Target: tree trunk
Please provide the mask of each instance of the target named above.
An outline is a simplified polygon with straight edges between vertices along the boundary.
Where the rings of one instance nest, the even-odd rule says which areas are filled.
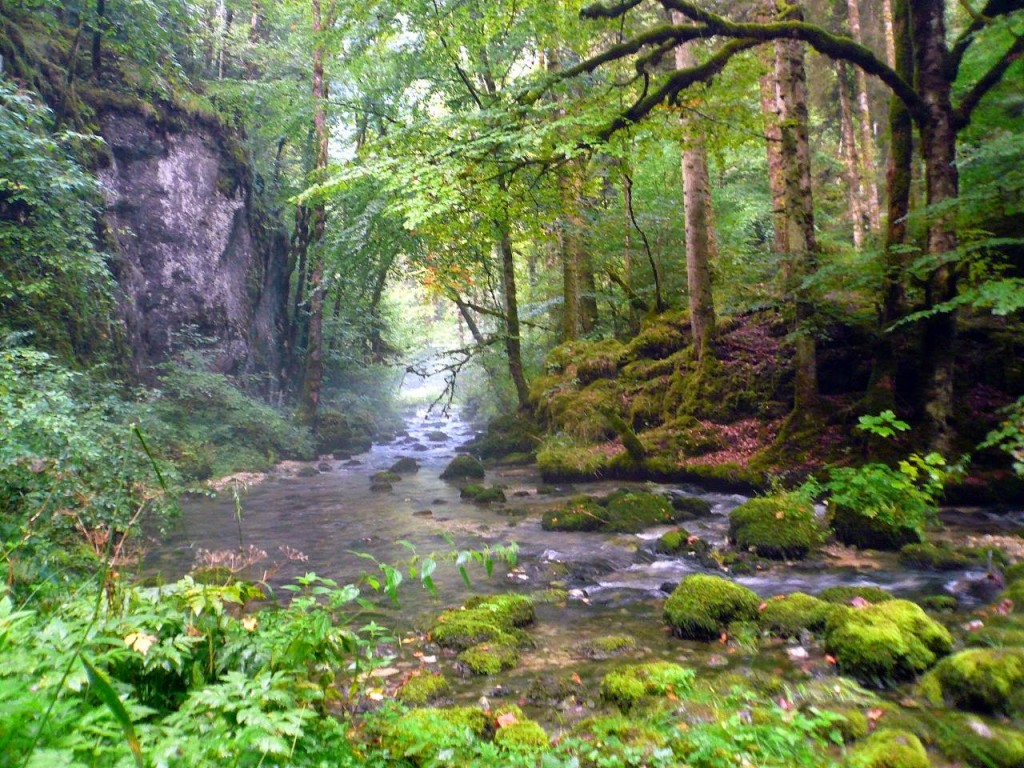
[[[946,65],[948,53],[942,0],[919,0],[912,4],[912,33],[918,90],[928,110],[928,118],[921,123],[921,146],[925,169],[926,203],[931,207],[958,197],[958,173],[956,163],[956,131],[951,101],[951,86]],[[925,414],[932,447],[949,456],[952,449],[951,419],[953,412],[954,378],[954,351],[957,322],[956,312],[941,312],[924,320]],[[943,259],[959,246],[952,214],[948,211],[931,219],[928,231],[928,254],[939,262],[928,281],[928,298],[931,305],[951,300],[956,294],[956,277],[953,267]]]
[[[873,126],[871,118],[867,86],[867,76],[862,68],[856,67],[855,76],[861,136],[861,158],[863,162],[863,169],[861,175],[863,185],[866,193],[865,204],[872,232],[881,232],[880,217],[880,207],[878,195]],[[862,40],[858,0],[848,0],[848,18],[852,37],[859,44]]]
[[[879,335],[867,399],[867,406],[873,413],[896,408],[897,374],[894,334],[904,335],[904,330],[889,330],[905,313],[904,275],[906,256],[901,251],[906,235],[913,170],[913,122],[906,105],[895,95],[890,100],[889,129],[890,148],[886,176],[888,205],[883,260],[883,293],[879,317]],[[913,80],[914,66],[910,19],[910,0],[896,0],[887,21],[893,40],[894,69],[909,83]]]
[[[299,420],[315,432],[318,424],[319,405],[323,376],[323,293],[324,257],[322,242],[326,227],[326,211],[323,201],[318,199],[311,207],[311,242],[309,292],[310,315],[308,337],[306,347],[306,364],[299,407]],[[327,86],[324,67],[325,53],[324,30],[331,25],[326,24],[321,6],[321,0],[312,0],[312,18],[314,39],[313,78],[314,129],[316,144],[315,172],[321,173],[327,168],[329,154],[329,133],[326,110],[327,98]]]
[[[776,74],[780,99],[782,151],[784,166],[786,235],[787,257],[784,266],[786,292],[794,303],[795,371],[793,415],[800,421],[818,408],[816,344],[812,327],[813,307],[803,281],[816,270],[817,245],[815,235],[808,127],[807,93],[803,45],[796,41],[778,41],[776,45]],[[791,8],[787,18],[799,17],[799,11]]]
[[[760,79],[761,104],[766,144],[767,160],[772,207],[773,231],[773,252],[779,259],[787,252],[785,188],[782,149],[781,125],[782,121],[781,106],[775,56],[764,55],[764,59],[770,70]],[[772,45],[761,49],[770,55],[775,49]]]
[[[682,172],[688,295],[691,328],[695,352],[698,360],[703,358],[714,337],[716,321],[711,282],[711,255],[713,239],[710,224],[710,184],[706,149],[700,127],[693,127],[684,113],[682,118],[683,148],[681,160]],[[675,63],[677,69],[688,69],[698,65],[692,49],[693,43],[685,43],[675,47]],[[681,13],[673,12],[673,21],[676,25],[685,23]]]
[[[562,323],[562,341],[577,340],[582,330],[581,289],[582,234],[583,222],[579,209],[581,191],[579,181],[578,166],[576,162],[569,162],[564,167],[559,179],[559,187],[562,215],[559,222],[558,240],[562,265],[562,290],[563,300]]]
[[[891,68],[896,69],[897,65],[897,56],[895,38],[896,37],[893,26],[894,11],[893,8],[893,0],[883,0],[883,24],[886,46],[886,61]]]
[[[498,238],[497,247],[501,267],[505,323],[505,345],[509,372],[516,391],[518,407],[525,410],[529,403],[529,391],[525,376],[522,360],[519,316],[514,267],[514,255],[509,226],[507,220],[496,221]],[[508,188],[503,178],[499,183],[503,192]]]
[[[849,193],[850,213],[854,246],[858,251],[864,247],[864,229],[863,212],[861,204],[861,179],[859,171],[859,161],[853,125],[851,102],[848,89],[846,62],[838,61],[836,67],[841,119],[841,134]]]
[[[91,68],[94,75],[98,74],[102,66],[102,44],[103,32],[106,22],[105,18],[106,12],[106,4],[105,0],[97,0],[96,5],[96,26],[93,32],[91,52]]]

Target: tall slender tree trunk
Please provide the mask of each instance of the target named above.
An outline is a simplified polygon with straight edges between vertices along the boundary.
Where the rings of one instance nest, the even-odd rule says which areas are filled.
[[[893,0],[883,0],[883,27],[886,46],[887,62],[891,68],[895,69],[897,65],[897,58],[895,36],[893,25],[894,12],[893,5]]]
[[[766,145],[769,187],[771,196],[773,229],[773,251],[777,258],[781,258],[787,251],[788,245],[786,234],[787,225],[785,196],[784,163],[782,152],[782,118],[775,50],[775,46],[766,46],[762,50],[771,55],[765,55],[764,60],[770,70],[760,80],[761,103]]]
[[[495,222],[498,237],[496,245],[500,262],[505,321],[505,344],[509,373],[516,391],[517,402],[520,409],[527,409],[529,402],[529,392],[522,361],[520,328],[514,258],[510,228],[507,220],[503,218]],[[499,183],[503,192],[507,192],[507,182],[502,178]]]
[[[935,206],[957,197],[959,180],[956,162],[956,131],[951,101],[951,85],[947,70],[948,51],[942,0],[916,0],[912,5],[912,34],[918,88],[929,114],[921,125],[921,149],[925,167],[926,203]],[[948,455],[952,452],[952,425],[954,386],[954,356],[958,315],[952,311],[934,314],[924,321],[923,352],[925,368],[925,415],[933,448]],[[959,243],[952,214],[948,211],[932,217],[928,231],[928,252],[939,264],[929,278],[927,289],[929,304],[933,305],[951,300],[956,296],[956,275],[953,266],[943,257],[955,251]]]
[[[875,141],[868,94],[866,74],[862,68],[855,67],[855,78],[861,138],[861,158],[863,162],[861,177],[865,192],[865,204],[872,233],[881,232],[880,210],[875,159]],[[858,0],[848,0],[848,17],[852,37],[858,44],[862,42]]]
[[[694,347],[698,359],[703,359],[714,337],[716,322],[711,279],[711,261],[713,238],[711,227],[710,200],[710,185],[706,147],[699,127],[694,127],[684,113],[682,120],[683,146],[681,158],[689,312]],[[687,69],[698,65],[692,49],[693,43],[685,43],[675,47],[675,62],[677,69]],[[684,24],[682,13],[673,12],[673,23]]]
[[[794,305],[795,369],[793,417],[799,422],[814,412],[818,406],[818,393],[816,343],[811,323],[814,314],[811,300],[803,283],[815,271],[817,263],[817,246],[815,234],[808,125],[807,92],[803,45],[795,41],[777,41],[775,68],[779,100],[781,147],[784,194],[785,243],[784,280],[787,295]],[[803,20],[798,8],[787,7],[786,19]]]
[[[836,65],[838,91],[840,104],[841,134],[848,186],[853,242],[856,249],[860,250],[864,243],[864,216],[862,206],[862,188],[852,115],[852,110],[847,78],[847,68],[845,62],[839,61]]]
[[[913,122],[906,105],[894,95],[890,100],[889,123],[889,152],[886,175],[887,191],[887,209],[883,263],[883,293],[879,315],[878,337],[867,399],[870,411],[877,412],[896,408],[897,372],[895,348],[898,341],[895,335],[903,336],[905,331],[891,328],[905,313],[905,297],[904,276],[906,258],[901,247],[905,241],[913,170]],[[910,0],[895,0],[889,9],[888,26],[893,39],[893,68],[908,82],[912,82],[914,73],[913,44],[911,39]]]
[[[558,238],[562,268],[562,290],[563,300],[562,323],[562,341],[570,341],[578,338],[583,330],[581,300],[582,285],[581,274],[583,220],[580,211],[580,197],[581,193],[578,164],[570,161],[565,166],[559,179],[560,200],[562,215],[559,222]]]
[[[311,242],[309,292],[310,317],[306,353],[306,363],[299,409],[299,419],[315,432],[318,424],[319,406],[323,376],[323,333],[324,265],[323,238],[326,228],[326,211],[324,203],[318,199],[311,207]],[[312,22],[314,39],[313,74],[314,131],[316,143],[315,173],[320,174],[327,168],[330,138],[326,112],[327,96],[327,83],[325,77],[325,50],[324,31],[333,24],[333,2],[325,20],[320,0],[312,0]]]
[[[96,0],[96,25],[93,31],[91,51],[91,68],[94,75],[100,72],[102,65],[102,44],[104,28],[106,24],[106,0]]]

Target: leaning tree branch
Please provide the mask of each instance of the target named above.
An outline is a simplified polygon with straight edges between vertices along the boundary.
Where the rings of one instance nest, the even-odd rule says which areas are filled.
[[[1004,54],[975,84],[973,88],[965,95],[960,104],[954,111],[954,127],[959,132],[969,124],[974,110],[988,92],[1000,82],[1010,66],[1024,55],[1024,36],[1018,36],[1011,47]]]
[[[830,58],[849,61],[883,81],[906,105],[911,114],[919,124],[927,119],[927,106],[911,85],[868,48],[845,36],[832,34],[819,26],[801,21],[787,20],[765,23],[735,22],[706,10],[698,4],[684,0],[657,0],[665,9],[677,11],[701,26],[688,29],[702,29],[701,37],[718,36],[749,41],[755,45],[782,39],[800,40]],[[610,6],[601,2],[583,8],[581,15],[585,18],[616,18],[630,9],[623,5]],[[617,47],[627,49],[635,38]],[[1020,0],[998,0],[1002,2],[1020,2]]]

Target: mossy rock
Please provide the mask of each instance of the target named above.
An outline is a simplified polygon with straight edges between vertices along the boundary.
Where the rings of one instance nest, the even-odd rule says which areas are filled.
[[[757,610],[761,600],[753,591],[721,577],[698,574],[684,578],[665,603],[664,618],[674,633],[683,638],[699,640],[716,640],[732,621],[751,621],[757,619]]]
[[[623,359],[628,361],[645,360],[661,360],[669,357],[689,344],[689,331],[688,320],[682,323],[678,323],[679,317],[676,313],[653,317],[628,344],[622,354]]]
[[[614,714],[582,719],[572,729],[572,734],[588,741],[597,741],[605,746],[601,753],[606,756],[612,749],[611,745],[621,745],[625,747],[651,749],[664,747],[667,741],[663,733],[646,723],[643,719],[621,714]],[[630,764],[624,757],[620,764],[625,765]],[[620,763],[609,763],[615,765]]]
[[[420,468],[419,464],[414,458],[408,457],[401,457],[389,468],[389,472],[400,475],[417,473]]]
[[[906,566],[929,570],[940,571],[961,570],[987,563],[987,552],[979,548],[956,548],[944,543],[939,545],[923,542],[908,544],[901,549],[899,557],[900,563]],[[995,553],[1003,554],[1000,550],[993,550],[993,562],[998,563],[998,557]]]
[[[607,674],[601,684],[601,694],[604,699],[615,704],[624,710],[628,710],[646,698],[681,694],[691,690],[695,676],[694,670],[673,663],[665,662],[655,662],[645,664],[631,665]]]
[[[578,676],[560,675],[542,675],[532,679],[524,692],[525,701],[537,704],[542,704],[550,706],[569,699],[575,700],[582,697],[586,691]]]
[[[667,498],[663,495],[644,492],[636,492],[617,495],[610,499],[607,508],[607,522],[602,528],[609,532],[635,533],[654,526],[668,524],[674,521],[675,512]]]
[[[451,750],[454,756],[469,757],[474,740],[487,737],[492,727],[488,714],[476,707],[415,708],[392,722],[383,722],[379,736],[381,746],[397,757],[407,758],[415,765],[433,764],[441,751]]]
[[[472,673],[478,675],[494,675],[506,670],[514,668],[518,664],[519,658],[519,649],[517,643],[500,641],[482,643],[471,647],[458,654],[458,660]]]
[[[484,466],[480,460],[467,454],[463,454],[456,457],[449,463],[440,476],[442,479],[449,480],[472,479],[482,479],[485,475],[485,470]]]
[[[506,497],[502,488],[496,487],[487,487],[475,484],[471,484],[464,487],[460,493],[460,498],[473,501],[478,504],[486,504],[498,502],[506,502]]]
[[[478,436],[467,446],[472,454],[484,459],[493,458],[505,458],[507,462],[514,454],[529,456],[536,450],[541,438],[541,434],[536,425],[518,413],[498,417],[489,422],[483,435]]]
[[[321,409],[317,419],[316,450],[318,454],[329,453],[342,450],[351,450],[355,434],[345,415],[338,411],[331,409]]]
[[[881,729],[859,744],[850,752],[846,764],[850,768],[932,768],[926,751],[919,738],[911,732],[897,729]]]
[[[818,594],[818,598],[830,603],[849,605],[857,598],[872,603],[881,603],[896,599],[894,595],[879,587],[869,586],[840,585],[826,588]]]
[[[865,738],[869,732],[869,724],[867,716],[861,710],[845,708],[840,708],[833,711],[843,718],[832,725],[839,733],[844,743],[847,744]]]
[[[1024,615],[1018,613],[1005,615],[990,615],[985,618],[982,626],[968,633],[965,638],[965,644],[974,647],[1024,647]]]
[[[384,493],[391,492],[393,488],[392,484],[388,482],[378,481],[372,481],[370,487],[370,491],[376,493]]]
[[[440,673],[413,674],[396,692],[397,699],[408,706],[422,706],[450,696],[452,689],[447,679]]]
[[[672,507],[676,511],[675,520],[679,522],[683,522],[691,520],[707,518],[712,515],[712,505],[705,499],[694,496],[684,496],[673,494],[668,497]]]
[[[751,499],[730,512],[729,540],[742,549],[754,551],[758,556],[773,559],[801,559],[822,542],[822,532],[814,513],[813,505],[790,495],[781,495]]]
[[[685,528],[675,528],[662,535],[655,544],[655,550],[661,554],[672,555],[681,555],[693,549],[689,543],[690,534]]]
[[[805,630],[816,633],[825,629],[826,620],[830,612],[836,609],[834,605],[804,593],[797,592],[767,600],[759,616],[759,625],[770,634],[780,637],[795,637]]]
[[[979,717],[946,711],[938,713],[930,713],[926,718],[932,740],[949,760],[974,768],[1021,768],[1024,764],[1024,733],[1019,729],[985,721]]]
[[[920,681],[919,692],[935,706],[942,705],[984,713],[1017,716],[1024,715],[1024,648],[976,649],[962,651],[943,659]]]
[[[465,650],[484,643],[502,644],[516,646],[524,644],[527,638],[520,628],[534,621],[533,601],[529,598],[517,595],[505,595],[487,598],[477,598],[467,602],[465,608],[442,612],[430,630],[431,637],[439,646],[460,650]]]
[[[922,607],[929,611],[937,613],[947,613],[956,611],[959,606],[959,601],[955,596],[949,595],[931,595],[920,599],[918,602]]]
[[[579,648],[578,655],[584,658],[598,660],[613,658],[638,649],[638,642],[634,636],[623,634],[614,634],[597,638],[583,643]]]
[[[890,551],[896,551],[909,544],[916,544],[922,541],[921,533],[915,528],[890,524],[876,517],[845,507],[831,505],[830,510],[830,524],[835,533],[837,540],[845,544],[863,549],[874,549]]]
[[[541,725],[535,721],[526,719],[505,726],[498,729],[494,737],[494,743],[506,750],[514,752],[539,752],[550,747],[550,738]]]
[[[397,473],[389,471],[378,471],[370,476],[371,483],[387,483],[392,484],[401,481],[402,477]]]
[[[826,626],[825,648],[836,657],[840,671],[868,684],[883,686],[902,680],[910,679],[930,668],[952,649],[952,639],[946,628],[929,617],[920,606],[905,600],[892,600],[857,609],[849,608],[835,610],[829,614]]]
[[[606,510],[592,497],[580,495],[569,499],[565,505],[544,513],[541,524],[543,529],[549,531],[596,531],[602,529],[608,520]]]

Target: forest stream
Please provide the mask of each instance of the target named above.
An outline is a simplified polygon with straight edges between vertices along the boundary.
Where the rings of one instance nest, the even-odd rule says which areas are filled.
[[[822,648],[808,637],[747,645],[740,642],[705,644],[671,637],[660,617],[664,599],[686,574],[709,571],[690,557],[669,557],[655,552],[654,541],[671,526],[654,527],[637,534],[547,531],[540,527],[540,512],[577,493],[602,494],[624,487],[700,497],[710,502],[713,514],[686,527],[715,546],[725,545],[728,513],[750,497],[738,493],[710,492],[694,485],[606,482],[544,486],[534,467],[498,466],[487,469],[488,482],[504,487],[508,502],[484,505],[461,499],[459,485],[438,476],[475,430],[455,412],[446,418],[421,411],[407,415],[406,428],[391,441],[351,458],[282,464],[261,481],[241,490],[238,508],[232,492],[186,500],[180,522],[146,560],[146,572],[171,580],[202,564],[221,563],[240,550],[263,552],[243,574],[277,588],[311,571],[346,585],[377,568],[365,555],[394,566],[409,561],[413,551],[422,556],[517,542],[519,550],[515,566],[499,561],[489,579],[480,567],[470,571],[472,590],[467,589],[451,563],[442,563],[435,575],[438,597],[409,580],[400,589],[398,607],[380,598],[385,623],[405,635],[394,660],[378,673],[384,678],[422,667],[449,669],[453,662],[422,636],[433,616],[475,594],[522,593],[538,596],[537,621],[530,635],[534,644],[516,668],[493,677],[453,676],[456,698],[470,704],[481,696],[522,696],[532,684],[572,670],[597,699],[597,680],[622,659],[593,659],[585,650],[588,642],[612,633],[630,635],[638,640],[636,659],[673,661],[703,670],[702,675],[745,674],[757,669],[796,680],[835,674]],[[925,571],[898,564],[895,554],[874,552],[859,557],[854,549],[832,546],[817,560],[780,564],[735,580],[765,597],[800,591],[815,594],[830,586],[878,586],[907,599],[955,593],[965,613],[995,594],[972,591],[972,585],[984,584],[985,570]],[[1024,510],[1009,514],[976,508],[943,510],[946,533],[953,540],[981,541],[1024,524]],[[404,457],[416,458],[419,470],[406,474],[388,492],[371,491],[371,477]],[[532,714],[543,722],[562,717],[557,702],[543,700]]]

